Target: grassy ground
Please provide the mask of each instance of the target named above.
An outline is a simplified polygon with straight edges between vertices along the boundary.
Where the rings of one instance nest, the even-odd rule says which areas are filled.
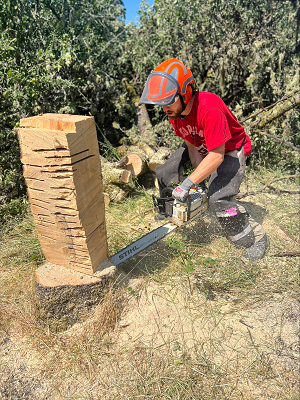
[[[35,308],[34,271],[44,261],[30,212],[20,219],[13,219],[2,226],[0,250],[0,345],[0,399],[209,399],[300,399],[300,362],[299,257],[275,257],[279,253],[300,251],[299,196],[266,188],[263,193],[246,197],[241,200],[257,221],[262,223],[270,239],[270,249],[264,259],[253,263],[244,258],[242,250],[234,248],[227,240],[209,211],[201,218],[176,232],[122,265],[127,277],[122,285],[109,291],[102,302],[85,321],[66,332],[56,334],[39,325]],[[106,213],[109,248],[111,255],[160,224],[153,221],[151,194],[141,191],[121,204],[109,206]],[[281,172],[249,172],[241,190],[255,191],[271,180],[281,177]],[[282,190],[298,190],[299,182],[291,179],[274,182],[272,186]]]

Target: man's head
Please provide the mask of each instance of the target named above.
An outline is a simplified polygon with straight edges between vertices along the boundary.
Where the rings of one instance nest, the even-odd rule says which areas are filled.
[[[140,104],[150,104],[162,106],[164,110],[170,119],[177,119],[184,110],[191,99],[193,94],[192,84],[196,84],[191,72],[183,63],[176,59],[168,59],[162,63],[149,75],[142,95],[140,100]]]

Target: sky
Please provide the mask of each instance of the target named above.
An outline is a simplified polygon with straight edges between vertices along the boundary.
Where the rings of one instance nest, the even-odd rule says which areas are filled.
[[[139,11],[140,7],[141,0],[123,0],[125,8],[126,8],[126,23],[133,22],[136,18],[138,16],[137,12]],[[149,5],[152,6],[154,2],[154,0],[147,0]]]

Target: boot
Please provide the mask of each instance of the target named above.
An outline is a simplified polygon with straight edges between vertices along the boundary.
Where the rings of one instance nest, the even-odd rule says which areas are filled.
[[[249,222],[251,226],[254,233],[255,239],[255,241],[253,245],[249,247],[245,253],[244,257],[253,261],[263,258],[267,250],[269,245],[269,241],[265,231],[264,230],[262,226],[258,223],[250,216],[249,217]]]
[[[269,241],[267,235],[265,234],[260,240],[256,241],[253,245],[249,247],[245,253],[244,257],[253,261],[263,258],[267,250],[269,245]]]
[[[248,218],[248,214],[244,207],[240,207],[235,203],[224,200],[218,200],[214,205],[214,211],[217,218],[225,233],[229,240],[239,247],[247,248],[252,246],[255,242],[255,236],[251,225]]]
[[[263,227],[252,218],[241,204],[236,204],[236,207],[229,208],[230,203],[224,200],[216,202],[216,208],[219,207],[215,212],[218,219],[222,227],[223,227],[228,238],[237,246],[246,248],[245,257],[253,261],[263,258],[269,245],[268,239]]]

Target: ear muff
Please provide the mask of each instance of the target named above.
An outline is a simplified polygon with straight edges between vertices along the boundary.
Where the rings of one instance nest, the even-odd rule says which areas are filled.
[[[193,94],[193,90],[190,84],[189,86],[188,84],[187,88],[186,93],[183,97],[183,100],[186,105],[191,99]]]

